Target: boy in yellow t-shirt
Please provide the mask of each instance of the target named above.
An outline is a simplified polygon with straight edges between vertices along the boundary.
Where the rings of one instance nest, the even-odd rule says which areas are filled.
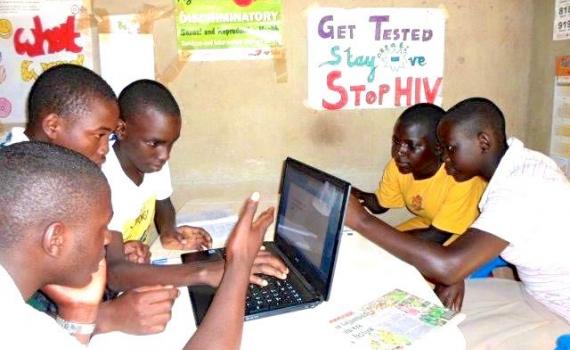
[[[441,158],[441,149],[436,136],[437,124],[445,112],[440,107],[425,103],[415,105],[405,110],[398,119],[394,127],[392,140],[391,159],[386,167],[378,188],[375,193],[367,193],[353,187],[353,192],[365,207],[375,214],[383,213],[392,208],[406,207],[415,217],[400,224],[395,228],[441,244],[447,241],[451,241],[466,230],[479,214],[477,205],[487,183],[479,177],[457,182],[452,175],[447,173]]]

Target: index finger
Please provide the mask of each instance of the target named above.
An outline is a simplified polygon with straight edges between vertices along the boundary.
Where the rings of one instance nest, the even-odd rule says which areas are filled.
[[[175,299],[179,296],[179,292],[177,288],[163,288],[161,289],[148,289],[143,291],[139,291],[139,293],[144,294],[144,298],[146,302],[150,304],[167,300],[171,300]]]
[[[209,243],[210,246],[212,243],[212,238],[210,234],[203,228],[199,227],[198,230],[199,234]]]
[[[241,228],[250,227],[253,221],[253,218],[257,209],[259,202],[260,195],[259,192],[254,192],[251,197],[246,200],[242,208],[237,222],[235,226],[234,230]]]
[[[264,234],[267,229],[272,222],[273,222],[274,216],[274,208],[270,207],[260,214],[252,225],[257,232],[260,233]]]
[[[172,285],[153,285],[151,286],[144,286],[135,288],[132,290],[139,292],[143,292],[155,290],[169,289],[173,289],[175,287]]]

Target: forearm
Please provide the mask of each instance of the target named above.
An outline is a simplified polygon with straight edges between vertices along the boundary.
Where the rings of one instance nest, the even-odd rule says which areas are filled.
[[[405,231],[405,233],[413,235],[427,241],[433,242],[441,245],[447,241],[453,234],[448,232],[437,229],[436,227],[431,226],[424,229],[417,229]]]
[[[116,291],[121,291],[151,285],[169,285],[180,286],[202,284],[206,283],[209,272],[206,268],[206,264],[201,264],[191,265],[183,264],[163,266],[159,266],[148,264],[138,264],[125,260],[123,261],[116,261],[109,264],[108,277],[108,284],[110,288]]]
[[[353,228],[367,238],[392,254],[416,267],[425,277],[436,282],[449,285],[454,283],[463,278],[461,268],[461,261],[452,253],[446,248],[438,244],[415,237],[414,235],[404,234],[380,220],[370,215],[363,220],[361,220],[357,226]]]
[[[239,349],[242,334],[246,293],[248,284],[248,277],[251,269],[242,266],[245,264],[233,264],[227,267],[222,280],[207,314],[199,328],[186,345],[184,349],[189,350],[196,349],[211,350],[217,349],[230,350]],[[223,328],[223,332],[219,331]]]
[[[155,225],[159,234],[166,232],[170,232],[176,228],[176,216],[175,209],[169,197],[163,200],[156,200],[156,210],[154,220]]]

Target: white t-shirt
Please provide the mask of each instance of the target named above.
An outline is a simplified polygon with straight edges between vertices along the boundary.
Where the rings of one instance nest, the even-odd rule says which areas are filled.
[[[0,264],[0,289],[2,293],[0,300],[0,328],[1,332],[0,341],[0,349],[85,349],[84,345],[80,343],[77,339],[70,335],[61,327],[51,317],[44,313],[36,310],[32,307],[25,303],[20,292],[8,272]]]
[[[123,236],[123,241],[134,240],[140,240],[149,245],[147,230],[153,222],[155,213],[155,206],[156,200],[161,200],[169,198],[172,193],[172,188],[168,163],[166,163],[160,171],[152,173],[145,174],[142,183],[138,186],[126,175],[121,166],[112,145],[105,161],[101,167],[110,185],[113,212],[113,216],[108,229],[121,232]]]
[[[29,141],[29,139],[24,133],[25,129],[21,127],[13,127],[8,133],[4,134],[0,140],[0,148],[6,146],[17,143],[27,141]]]
[[[508,140],[509,148],[501,160],[483,195],[479,205],[481,214],[471,227],[486,231],[510,243],[501,255],[504,259],[515,265],[526,290],[538,301],[570,322],[570,184],[568,180],[553,160],[538,152],[526,149],[521,141],[513,138]]]

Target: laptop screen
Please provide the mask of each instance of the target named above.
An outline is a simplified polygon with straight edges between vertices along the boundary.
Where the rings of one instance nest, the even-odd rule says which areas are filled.
[[[276,226],[275,242],[279,248],[317,291],[327,300],[329,294],[336,255],[344,218],[344,214],[350,189],[350,185],[344,181],[292,159],[288,158],[285,162],[285,166],[281,186],[281,195]]]

